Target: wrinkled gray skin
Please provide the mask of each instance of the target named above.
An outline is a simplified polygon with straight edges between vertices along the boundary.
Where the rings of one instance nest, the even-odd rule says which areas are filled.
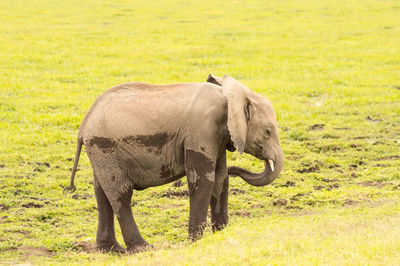
[[[210,205],[213,231],[223,229],[228,221],[228,174],[240,177],[250,184],[257,186],[263,186],[271,183],[280,173],[283,163],[283,155],[279,141],[276,117],[271,103],[260,95],[253,92],[230,76],[218,77],[210,74],[206,83],[187,83],[167,85],[156,85],[134,82],[122,84],[109,89],[97,99],[85,117],[79,130],[77,149],[71,176],[71,184],[66,190],[75,190],[74,179],[82,144],[84,144],[94,172],[94,185],[98,208],[97,249],[104,251],[125,252],[116,240],[114,226],[114,214],[116,215],[122,231],[124,241],[129,252],[136,252],[145,248],[149,245],[142,237],[134,220],[131,207],[131,198],[133,190],[140,190],[173,182],[186,175],[188,181],[190,201],[189,236],[193,241],[201,237]],[[226,167],[226,150],[246,152],[266,162],[265,169],[262,173],[255,174],[238,167]]]

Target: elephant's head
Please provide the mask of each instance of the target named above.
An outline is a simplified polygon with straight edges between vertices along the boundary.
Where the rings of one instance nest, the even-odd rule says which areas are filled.
[[[227,126],[233,143],[235,147],[240,153],[244,152],[252,155],[265,162],[265,170],[261,173],[253,173],[245,169],[234,166],[228,168],[229,175],[240,176],[243,180],[252,185],[259,186],[268,185],[278,176],[282,169],[283,163],[283,153],[279,141],[277,122],[275,113],[271,103],[261,95],[253,92],[244,85],[233,78],[226,75],[222,78],[210,74],[207,81],[221,86],[224,94],[227,98],[228,102],[228,119]]]

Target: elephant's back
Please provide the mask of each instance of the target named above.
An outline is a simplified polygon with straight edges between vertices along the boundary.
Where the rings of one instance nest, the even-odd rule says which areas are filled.
[[[160,133],[162,131],[170,131],[177,128],[183,119],[185,109],[195,94],[199,87],[199,83],[186,83],[166,85],[156,85],[138,82],[130,82],[115,86],[111,88],[98,97],[86,115],[81,125],[80,131],[80,135],[86,137],[102,135],[106,136],[121,137],[128,135],[148,135]]]

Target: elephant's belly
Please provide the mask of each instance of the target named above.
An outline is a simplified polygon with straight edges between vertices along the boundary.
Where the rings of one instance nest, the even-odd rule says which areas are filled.
[[[183,158],[180,160],[181,156],[172,156],[164,155],[154,156],[154,153],[150,152],[143,151],[140,157],[134,157],[125,159],[125,164],[127,168],[128,175],[132,182],[135,189],[144,189],[150,187],[157,186],[169,183],[179,179],[185,175],[184,165]]]

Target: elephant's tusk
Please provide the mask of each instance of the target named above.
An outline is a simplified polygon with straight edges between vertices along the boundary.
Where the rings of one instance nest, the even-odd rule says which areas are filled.
[[[269,164],[272,172],[274,172],[274,162],[270,159],[268,159]]]

